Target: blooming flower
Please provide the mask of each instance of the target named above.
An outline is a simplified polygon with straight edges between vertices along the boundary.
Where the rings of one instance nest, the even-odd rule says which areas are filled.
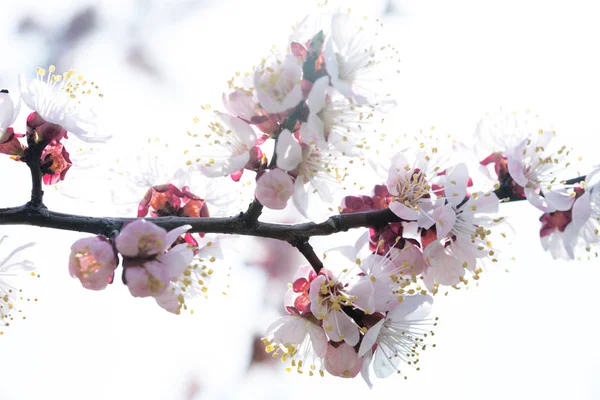
[[[21,309],[17,307],[18,303],[24,299],[21,289],[14,286],[13,279],[25,272],[29,272],[32,277],[37,276],[33,271],[33,263],[23,257],[23,251],[35,244],[33,242],[20,246],[13,250],[7,255],[0,257],[0,322],[5,326],[9,326],[16,316],[15,313],[22,313]],[[4,244],[7,236],[0,237],[0,245]],[[5,333],[0,329],[0,335]]]
[[[256,144],[256,134],[250,125],[239,118],[235,117],[219,112],[215,112],[215,120],[209,124],[210,133],[207,133],[208,143],[203,144],[202,152],[207,151],[208,156],[201,156],[197,160],[200,165],[200,169],[203,174],[209,177],[227,176],[243,169],[251,161],[251,151]]]
[[[314,146],[298,142],[293,136],[290,131],[286,129],[279,134],[275,150],[278,167],[288,172],[295,177],[293,197],[294,204],[303,215],[308,217],[309,207],[309,201],[313,201],[315,192],[324,203],[332,203],[332,188],[339,185],[341,179],[338,173],[338,169],[335,165],[334,158],[331,154]]]
[[[25,81],[23,77],[19,75],[19,82],[22,98],[26,105],[38,114],[45,121],[59,125],[82,140],[89,142],[102,142],[108,140],[111,136],[100,136],[97,131],[97,114],[91,109],[90,100],[99,87],[93,82],[89,82],[80,75],[76,77],[75,71],[71,70],[60,75],[55,75],[55,66],[49,66],[48,75],[44,80],[47,72],[42,68],[37,68],[37,77],[29,82]],[[97,97],[104,97],[101,93]]]
[[[261,107],[269,113],[281,113],[291,109],[298,105],[302,99],[302,90],[301,85],[302,71],[301,64],[295,56],[290,53],[282,57],[274,56],[272,59],[264,60],[254,73],[254,86],[256,91],[256,95]]]
[[[19,98],[15,106],[15,104],[7,90],[0,90],[0,144],[8,141],[8,137],[13,133],[8,131],[8,130],[17,118],[20,108],[21,103]]]
[[[417,153],[414,163],[410,163],[404,152],[393,156],[387,179],[387,188],[392,197],[389,207],[397,216],[407,221],[417,221],[420,227],[427,229],[435,223],[437,229],[450,230],[455,216],[451,208],[445,206],[459,203],[465,198],[468,176],[466,166],[460,164],[448,170],[447,174],[440,174],[441,168],[432,157],[425,150]],[[433,186],[437,179],[441,184],[437,189]],[[432,148],[432,155],[438,152],[437,148]]]
[[[400,362],[415,366],[419,361],[420,351],[425,350],[424,339],[431,332],[428,327],[435,324],[428,318],[433,300],[429,295],[418,295],[406,296],[402,302],[396,303],[386,316],[370,327],[363,337],[358,353],[359,357],[365,357],[362,373],[370,387],[370,364],[377,378],[385,378],[395,372],[401,373]]]
[[[84,288],[92,290],[102,290],[106,288],[108,284],[113,282],[114,276],[114,272],[117,266],[118,262],[117,254],[110,243],[106,238],[99,236],[94,237],[78,239],[71,247],[71,253],[69,259],[69,272],[72,277],[79,279]]]
[[[44,148],[40,160],[40,167],[43,174],[43,180],[44,184],[49,185],[55,184],[65,179],[65,176],[72,164],[69,154],[66,149],[62,144],[55,141],[53,141]]]
[[[524,189],[525,195],[530,203],[544,212],[551,212],[557,210],[563,211],[570,209],[574,201],[574,194],[560,179],[560,174],[571,164],[566,160],[569,153],[565,145],[555,150],[551,143],[555,136],[555,131],[539,131],[535,137],[525,139],[508,155],[507,164],[510,175],[514,181]]]
[[[314,319],[302,317],[293,310],[289,310],[291,314],[282,317],[273,322],[267,329],[266,337],[262,339],[267,353],[272,353],[274,357],[279,356],[284,362],[289,360],[292,368],[288,367],[287,370],[291,371],[294,367],[298,373],[303,373],[306,369],[311,377],[317,372],[322,376],[324,376],[323,366],[328,347],[328,340],[322,327],[315,323]]]

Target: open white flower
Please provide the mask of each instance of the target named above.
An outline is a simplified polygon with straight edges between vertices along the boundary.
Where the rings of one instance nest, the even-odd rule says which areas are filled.
[[[299,104],[302,99],[302,91],[301,87],[302,73],[302,69],[301,64],[294,55],[290,54],[281,57],[273,56],[273,59],[266,60],[256,69],[254,77],[254,84],[257,98],[262,108],[270,113],[280,113],[293,108]]]
[[[250,125],[241,119],[230,115],[219,112],[215,112],[215,119],[207,126],[211,131],[203,136],[208,140],[198,145],[200,152],[206,152],[207,155],[202,155],[196,160],[200,165],[200,169],[203,174],[209,177],[213,177],[226,176],[243,169],[251,157],[250,151],[256,145],[256,134]]]
[[[289,172],[296,176],[293,198],[294,203],[303,216],[309,217],[309,204],[314,201],[316,193],[322,202],[330,204],[333,200],[332,193],[341,182],[334,158],[329,151],[320,149],[313,145],[302,144],[298,142],[288,130],[283,130],[278,138],[275,150],[277,157],[277,167]],[[319,210],[323,212],[323,206]],[[313,214],[317,211],[311,210]]]
[[[37,77],[27,83],[22,76],[18,76],[22,100],[28,107],[39,114],[45,121],[59,125],[79,138],[87,142],[104,142],[111,136],[99,136],[97,116],[91,106],[92,99],[104,96],[96,93],[98,86],[93,82],[85,80],[81,75],[77,76],[73,70],[66,72],[61,75],[54,75],[55,67],[50,65],[48,76],[44,79],[48,71],[42,68],[37,68]]]
[[[419,361],[420,352],[426,348],[423,339],[431,332],[429,328],[435,324],[428,318],[433,300],[431,296],[425,295],[414,295],[405,297],[403,301],[395,304],[385,317],[370,328],[363,337],[358,353],[359,357],[364,357],[362,374],[370,386],[369,365],[372,361],[373,371],[378,378],[385,378],[394,373],[401,373],[400,362],[413,366]]]
[[[545,212],[551,212],[557,210],[565,211],[571,208],[575,199],[574,195],[559,177],[571,163],[567,161],[569,151],[566,146],[558,147],[552,143],[556,132],[540,130],[537,135],[523,140],[508,156],[507,162],[510,175],[515,182],[523,188],[528,201],[537,208]]]

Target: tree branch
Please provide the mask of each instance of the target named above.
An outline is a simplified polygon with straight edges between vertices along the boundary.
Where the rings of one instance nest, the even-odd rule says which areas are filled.
[[[291,245],[297,248],[299,252],[303,254],[304,256],[318,274],[323,267],[323,264],[308,241],[308,239],[303,239],[305,240],[300,240],[296,242],[290,242]]]
[[[25,151],[25,155],[24,157],[26,164],[30,170],[32,182],[31,198],[29,204],[34,207],[41,208],[46,208],[43,204],[42,175],[40,160],[45,145],[41,145],[35,142],[34,135],[27,135],[28,147]]]

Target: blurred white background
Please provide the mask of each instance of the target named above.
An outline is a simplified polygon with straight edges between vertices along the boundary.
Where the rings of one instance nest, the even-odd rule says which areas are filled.
[[[435,312],[440,318],[435,348],[427,351],[419,372],[410,373],[408,380],[389,378],[369,390],[362,380],[318,379],[286,373],[280,363],[251,363],[253,341],[278,313],[288,276],[269,277],[263,268],[235,265],[230,278],[198,306],[194,315],[172,316],[155,306],[152,300],[133,299],[121,284],[99,293],[85,291],[67,273],[67,260],[70,244],[84,235],[23,227],[1,227],[0,234],[38,243],[31,256],[42,276],[33,294],[41,300],[28,310],[28,320],[13,324],[0,339],[0,399],[290,399],[314,397],[418,397],[424,399],[596,399],[600,398],[600,328],[596,311],[600,298],[596,292],[600,274],[599,262],[556,262],[540,249],[538,214],[524,204],[502,205],[511,216],[517,239],[509,250],[516,260],[482,276],[480,286],[437,297]],[[0,86],[15,90],[17,73],[33,74],[35,67],[56,64],[58,71],[73,68],[100,83],[114,140],[109,151],[125,150],[155,136],[174,141],[185,132],[201,104],[216,104],[234,71],[244,71],[257,62],[274,42],[285,41],[293,24],[317,8],[312,1],[121,0],[71,1],[0,0]],[[588,166],[598,162],[600,94],[600,26],[597,22],[600,8],[594,1],[474,0],[383,0],[344,2],[356,12],[380,16],[401,56],[400,85],[393,91],[399,103],[393,114],[398,134],[432,126],[468,141],[480,116],[501,106],[511,109],[530,108],[554,123],[559,134],[582,154]],[[24,203],[29,195],[28,170],[5,158],[0,160],[3,182],[0,208]],[[49,189],[46,202],[51,209],[98,214],[111,213],[111,208],[70,201]],[[225,284],[231,284],[227,297],[219,294]],[[317,249],[325,248],[327,242],[315,241]]]

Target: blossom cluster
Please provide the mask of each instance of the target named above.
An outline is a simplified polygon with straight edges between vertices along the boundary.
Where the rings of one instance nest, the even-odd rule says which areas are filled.
[[[529,203],[542,212],[540,235],[542,246],[556,258],[574,259],[581,256],[582,251],[591,252],[592,247],[600,242],[599,223],[600,214],[598,192],[598,167],[588,175],[574,178],[568,174],[575,160],[572,154],[572,150],[557,142],[557,133],[543,124],[539,119],[528,111],[524,114],[501,112],[489,114],[480,121],[475,137],[480,147],[490,153],[479,163],[490,175],[494,175],[499,189],[510,197],[526,199]]]
[[[390,46],[377,47],[369,38],[366,20],[355,19],[350,13],[333,13],[322,17],[316,24],[312,15],[299,24],[283,51],[274,50],[255,67],[251,73],[237,74],[229,83],[230,92],[222,94],[225,111],[214,111],[207,129],[189,134],[198,141],[190,154],[189,164],[195,165],[207,177],[228,176],[237,181],[246,170],[257,173],[255,197],[263,206],[276,210],[285,208],[290,199],[304,216],[315,218],[315,202],[320,210],[327,210],[323,203],[332,203],[334,193],[340,188],[348,173],[348,165],[361,160],[369,146],[371,130],[366,129],[378,115],[395,102],[377,89],[385,84],[384,78],[395,56],[395,50]],[[271,144],[274,149],[272,156],[267,150]]]
[[[288,371],[323,376],[325,370],[334,376],[350,378],[360,373],[370,387],[372,370],[377,378],[384,378],[394,373],[403,374],[402,369],[408,366],[419,369],[419,354],[426,349],[428,336],[433,336],[431,329],[438,322],[429,316],[433,298],[419,287],[409,288],[411,276],[414,272],[413,258],[409,251],[393,248],[385,255],[373,254],[353,260],[335,250],[326,256],[324,268],[317,273],[311,266],[300,267],[285,297],[285,307],[287,314],[272,323],[263,339],[267,352],[289,364]]]
[[[112,240],[102,236],[98,236],[80,239],[72,245],[69,261],[69,269],[71,276],[78,279],[84,288],[92,290],[104,290],[114,279],[115,271],[119,263],[119,253],[123,269],[122,280],[134,297],[152,297],[165,310],[177,314],[188,308],[186,300],[206,292],[206,283],[213,271],[209,266],[212,259],[206,259],[206,253],[212,245],[211,241],[203,246],[189,244],[183,236],[192,226],[183,225],[168,232],[164,229],[144,219],[139,219],[126,224],[118,235]]]

